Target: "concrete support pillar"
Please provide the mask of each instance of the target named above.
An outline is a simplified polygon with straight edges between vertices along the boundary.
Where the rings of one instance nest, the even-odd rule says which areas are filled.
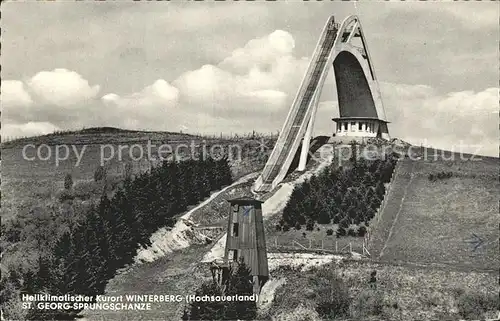
[[[378,132],[379,124],[378,122],[374,122],[373,127],[373,128],[372,132],[376,133]]]
[[[256,294],[260,294],[260,287],[259,276],[255,275],[253,277],[253,293]]]
[[[312,100],[311,104],[313,104],[311,113],[307,128],[303,140],[302,146],[299,163],[297,170],[300,171],[304,171],[306,167],[312,133],[314,126],[315,118],[318,105],[319,95],[318,91],[316,91]]]

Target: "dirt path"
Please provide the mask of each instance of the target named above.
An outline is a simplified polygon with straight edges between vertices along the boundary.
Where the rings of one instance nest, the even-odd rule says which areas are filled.
[[[280,184],[270,197],[263,202],[262,207],[262,213],[264,221],[280,211],[284,208],[295,186],[303,182],[314,174],[316,174],[331,163],[332,160],[326,159],[317,166],[317,167],[306,172],[293,182],[288,182]],[[224,254],[227,233],[224,233],[209,252],[203,258],[202,262],[211,262],[215,260],[223,258]]]
[[[221,194],[234,187],[247,182],[256,177],[259,173],[251,173],[241,178],[232,184],[214,193],[207,199],[188,211],[179,218],[174,226],[170,229],[166,227],[161,228],[151,236],[151,246],[147,248],[140,248],[134,260],[138,263],[143,262],[152,262],[155,260],[175,251],[189,247],[192,243],[203,243],[206,237],[200,233],[193,233],[191,226],[192,225],[185,221],[189,221],[191,216],[198,210],[206,206]]]

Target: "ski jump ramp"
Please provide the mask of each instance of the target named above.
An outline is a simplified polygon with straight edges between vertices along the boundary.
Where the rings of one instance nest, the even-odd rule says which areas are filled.
[[[332,15],[324,27],[317,44],[308,67],[273,150],[261,174],[255,182],[252,188],[254,192],[263,192],[270,191],[280,183],[286,175],[301,143],[302,147],[298,169],[300,172],[305,169],[316,112],[321,94],[329,68],[333,65],[336,79],[340,116],[370,118],[386,121],[386,117],[382,103],[380,92],[360,22],[357,16],[349,16],[340,25],[336,23]],[[360,39],[361,45],[356,46],[353,39]],[[389,133],[385,126],[383,134],[387,139]]]

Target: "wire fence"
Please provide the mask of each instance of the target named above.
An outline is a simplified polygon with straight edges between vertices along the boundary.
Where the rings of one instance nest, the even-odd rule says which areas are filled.
[[[266,245],[268,252],[309,252],[335,254],[348,254],[354,252],[367,256],[371,255],[370,254],[367,248],[366,237],[355,241],[351,241],[343,239],[339,239],[332,237],[335,239],[325,239],[317,240],[307,239],[301,240],[297,239],[287,240],[280,240],[278,235],[267,240]]]

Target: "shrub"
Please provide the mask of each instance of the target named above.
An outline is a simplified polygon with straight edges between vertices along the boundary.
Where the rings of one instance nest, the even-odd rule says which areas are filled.
[[[316,307],[316,311],[319,315],[321,319],[330,320],[341,317],[345,317],[349,315],[349,308],[351,301],[347,285],[344,282],[340,277],[336,275],[334,271],[327,268],[319,269],[314,276],[315,292],[318,293],[318,303]]]
[[[280,224],[276,224],[275,229],[276,227],[276,231],[281,231],[282,230],[282,226]]]
[[[345,236],[346,234],[346,229],[342,227],[339,227],[336,234],[338,238],[340,236]]]
[[[365,236],[365,235],[367,231],[367,230],[365,226],[360,226],[358,230],[358,236],[362,237]]]
[[[477,319],[484,318],[485,312],[492,311],[497,311],[499,304],[499,299],[498,295],[493,294],[489,294],[478,292],[465,292],[459,296],[457,300],[458,312],[460,316],[466,319]]]
[[[327,235],[329,236],[333,235],[333,230],[332,229],[328,229],[326,232]]]
[[[342,219],[339,223],[339,228],[342,228],[347,229],[349,226],[349,222],[348,220],[344,218],[345,219]]]
[[[288,232],[290,229],[289,225],[285,223],[282,228],[283,233],[284,232]]]
[[[306,223],[306,230],[309,231],[313,231],[314,229],[314,221],[310,220]]]
[[[432,173],[428,175],[428,179],[433,182],[437,180],[447,179],[452,177],[453,176],[453,172],[448,172],[442,171],[435,174]]]
[[[347,231],[347,235],[349,236],[353,236],[353,237],[357,236],[357,234],[354,228],[350,227]]]
[[[306,237],[306,233],[304,232],[303,231],[302,235],[305,239]]]
[[[62,190],[58,197],[60,202],[62,203],[66,201],[72,200],[76,197],[68,190],[70,189],[64,189],[66,190]]]
[[[64,187],[66,190],[70,190],[73,186],[73,182],[72,175],[68,173],[69,174],[66,174],[64,181]]]
[[[363,290],[355,299],[351,307],[351,313],[354,318],[363,318],[369,316],[379,316],[383,313],[384,303],[384,298],[382,292],[375,290],[370,289],[368,290]]]
[[[129,162],[125,164],[125,172],[124,170],[125,178],[127,179],[131,179],[133,174],[133,168],[132,163]]]
[[[298,221],[295,225],[295,229],[298,230],[302,229],[301,228],[301,225]]]
[[[101,181],[105,180],[106,176],[106,169],[102,166],[98,166],[100,167],[97,167],[94,173],[94,181],[98,182]]]

